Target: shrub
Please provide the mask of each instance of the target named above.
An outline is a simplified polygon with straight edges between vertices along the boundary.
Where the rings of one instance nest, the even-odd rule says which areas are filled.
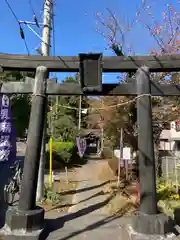
[[[73,148],[75,147],[73,142],[54,142],[53,145],[53,152],[57,153],[65,164],[66,165],[68,165],[72,159]]]
[[[157,191],[157,199],[160,200],[164,200],[168,198],[169,198],[170,194],[171,194],[171,190],[170,186],[161,184],[158,185],[157,183],[157,189],[156,187]]]
[[[60,196],[61,195],[53,191],[52,187],[50,185],[46,184],[44,190],[45,190],[44,193],[44,199],[50,201],[54,204],[57,202],[59,202],[61,200]]]
[[[161,181],[157,181],[156,188],[157,193],[157,197],[158,201],[161,200],[167,200],[165,199],[174,200],[178,200],[179,198],[179,194],[176,193],[176,187],[170,184],[165,184],[165,183]]]
[[[110,168],[117,177],[118,169],[118,161],[119,163],[118,157],[117,159],[114,155],[114,157],[109,159],[108,162],[108,164]]]
[[[113,154],[113,150],[112,149],[108,147],[104,147],[102,154],[102,158],[107,159],[112,158]]]
[[[80,159],[75,143],[71,142],[67,142],[55,141],[54,139],[53,144],[53,154],[52,152],[53,158],[53,167],[54,169],[61,168],[65,166],[69,166],[75,164],[80,164],[82,163],[82,159]],[[49,145],[48,143],[47,150],[47,160],[46,169],[49,165],[49,158],[50,154],[49,149]]]

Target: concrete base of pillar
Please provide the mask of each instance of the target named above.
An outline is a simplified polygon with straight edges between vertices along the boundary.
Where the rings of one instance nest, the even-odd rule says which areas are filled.
[[[139,212],[134,215],[132,221],[132,226],[135,231],[139,233],[147,234],[151,234],[164,235],[168,233],[173,231],[173,228],[175,224],[175,221],[173,220],[165,214],[163,213],[151,215]]]
[[[132,216],[132,224],[127,226],[123,226],[122,225],[120,235],[121,233],[121,238],[119,239],[130,240],[173,240],[177,239],[174,233],[178,234],[175,228],[176,225],[174,220],[162,213],[153,215],[144,214],[139,212],[140,213],[136,213],[136,215]]]
[[[37,207],[36,209],[29,211],[21,211],[16,208],[12,208],[7,211],[6,218],[6,223],[2,230],[1,229],[1,234],[5,237],[3,238],[9,240],[13,239],[32,240],[40,240],[43,232],[44,224],[44,209],[42,208]]]
[[[121,228],[120,234],[120,238],[118,239],[129,240],[177,240],[177,236],[176,238],[175,234],[171,233],[165,235],[149,234],[138,233],[134,231],[134,229],[129,225],[130,226],[125,226]]]

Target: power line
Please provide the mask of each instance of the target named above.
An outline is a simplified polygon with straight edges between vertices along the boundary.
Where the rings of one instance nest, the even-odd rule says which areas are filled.
[[[23,39],[27,52],[29,56],[30,54],[29,50],[25,37],[24,32],[20,24],[19,25],[20,29],[20,33],[21,37]]]
[[[15,13],[7,0],[5,0],[6,3],[9,9],[13,15],[18,24],[19,24],[19,21]]]
[[[150,94],[142,94],[136,97],[131,100],[121,103],[113,105],[105,106],[107,107],[95,108],[83,108],[80,110],[85,111],[86,109],[86,111],[90,110],[89,111],[107,110],[111,108],[119,107],[130,104],[134,102],[138,99],[144,96],[147,96],[154,97]],[[64,108],[68,109],[75,110],[79,111],[79,108],[69,106],[65,105],[60,105],[58,106]],[[164,108],[163,110],[159,109],[156,110],[158,111],[153,110],[152,113],[155,114],[164,112]]]
[[[31,9],[33,16],[35,22],[37,27],[40,27],[38,21],[34,8],[31,0],[28,0],[29,5]]]
[[[33,14],[34,16],[35,14],[35,13],[33,5],[31,0],[28,0],[29,5]]]
[[[9,9],[17,22],[19,26],[20,35],[24,42],[28,55],[30,55],[29,49],[25,38],[25,35],[20,23],[19,22],[19,21],[16,15],[8,1],[9,0],[5,0],[6,3]]]
[[[121,103],[115,105],[105,106],[107,107],[95,108],[81,108],[82,111],[85,110],[97,111],[98,110],[106,110],[110,108],[118,107],[126,105],[134,102],[138,99],[144,96],[151,96],[151,94],[142,94],[136,97],[131,100]],[[58,105],[61,107],[74,110],[79,110],[79,108],[72,107],[63,105]]]
[[[24,38],[24,42],[26,49],[26,50],[29,56],[30,54],[30,53],[26,40]]]

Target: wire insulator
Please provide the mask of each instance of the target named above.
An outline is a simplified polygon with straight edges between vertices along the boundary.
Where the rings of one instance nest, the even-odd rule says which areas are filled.
[[[24,31],[23,30],[21,26],[20,27],[20,35],[23,40],[25,39]]]
[[[33,17],[37,27],[39,28],[40,27],[38,21],[37,17],[36,16],[35,14]]]

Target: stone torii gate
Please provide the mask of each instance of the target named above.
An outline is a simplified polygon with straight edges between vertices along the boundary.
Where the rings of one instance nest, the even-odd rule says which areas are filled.
[[[140,185],[141,192],[139,213],[135,218],[133,226],[134,230],[140,233],[147,234],[164,234],[168,219],[165,215],[157,213],[156,185],[154,153],[152,129],[152,121],[151,96],[180,96],[180,85],[158,84],[150,80],[150,72],[171,72],[180,70],[180,55],[169,56],[119,57],[103,57],[102,54],[80,54],[79,56],[67,57],[50,57],[19,55],[0,54],[0,67],[4,70],[36,71],[35,80],[28,77],[25,83],[19,82],[12,82],[4,83],[1,88],[1,93],[8,94],[12,94],[19,93],[23,94],[32,93],[32,103],[27,142],[27,146],[24,164],[24,176],[22,182],[22,186],[18,208],[8,209],[6,217],[6,226],[9,230],[9,234],[22,239],[26,238],[26,235],[34,237],[33,239],[39,239],[39,237],[44,225],[44,210],[36,206],[36,193],[40,153],[43,131],[47,95],[80,95],[131,96],[144,95],[137,99],[138,137],[139,161]],[[102,84],[102,72],[136,72],[136,80],[130,79],[130,83],[120,84]],[[55,79],[52,80],[47,78],[49,72],[80,72],[81,85],[68,83],[62,84],[58,84]],[[23,228],[25,235],[19,234]]]

